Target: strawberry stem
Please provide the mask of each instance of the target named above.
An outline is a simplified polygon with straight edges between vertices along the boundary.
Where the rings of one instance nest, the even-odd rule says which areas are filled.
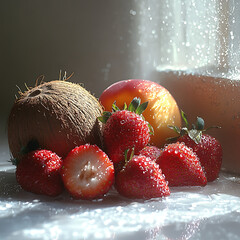
[[[40,147],[38,141],[35,139],[31,139],[33,140],[30,140],[26,146],[22,147],[20,153],[22,154],[26,154],[39,148]]]
[[[131,101],[131,102],[128,108],[129,111],[134,112],[139,115],[142,115],[143,111],[144,112],[148,105],[148,102],[145,102],[141,104],[141,99],[136,97]]]
[[[129,105],[128,110],[132,112],[136,112],[136,111],[140,105],[141,101],[140,98],[135,97],[131,102]]]
[[[120,111],[121,110],[117,107],[116,102],[117,101],[115,101],[112,106],[112,112]]]
[[[152,135],[154,135],[154,128],[150,125],[152,124],[148,123],[149,130],[149,134]]]
[[[103,116],[98,117],[99,121],[104,122],[102,123],[106,123],[109,118],[112,114],[111,112],[104,111],[102,115]]]
[[[205,123],[203,119],[204,118],[198,117],[197,118],[195,126],[193,123],[193,129],[201,130],[201,132],[204,128]]]
[[[188,129],[189,127],[189,125],[186,114],[181,110],[181,116],[183,120],[185,123],[186,128]]]
[[[192,124],[192,128],[190,129],[186,114],[181,110],[181,116],[185,124],[185,126],[181,128],[180,128],[176,126],[169,125],[168,127],[176,132],[179,135],[176,137],[169,138],[166,140],[171,142],[179,140],[178,139],[178,138],[186,134],[197,144],[199,144],[201,140],[202,136],[202,133],[212,128],[221,128],[217,126],[213,126],[206,129],[204,129],[205,125],[204,119],[200,117],[197,117],[195,124]]]
[[[148,106],[148,102],[145,102],[141,104],[141,99],[136,97],[131,101],[131,102],[127,108],[127,106],[126,102],[125,104],[124,102],[124,106],[123,110],[127,110],[135,113],[139,115],[143,118],[142,114],[147,107]],[[101,122],[106,123],[108,119],[114,112],[121,111],[121,110],[116,104],[116,100],[112,105],[112,112],[104,111],[102,115],[103,116],[98,117],[98,118]]]
[[[20,153],[22,155],[24,155],[32,151],[36,150],[40,148],[39,142],[35,139],[33,139],[29,141],[27,145],[21,148]],[[17,166],[20,160],[19,158],[13,158],[13,157],[12,155],[10,161],[13,165]]]
[[[127,149],[124,151],[124,155],[125,165],[131,160],[134,155],[134,146],[131,150],[130,156],[128,157],[129,154],[128,154],[130,150],[131,149]]]

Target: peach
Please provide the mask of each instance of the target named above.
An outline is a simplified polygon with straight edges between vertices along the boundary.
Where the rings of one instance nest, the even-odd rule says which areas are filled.
[[[151,136],[150,144],[154,145],[158,147],[162,147],[166,142],[167,138],[176,136],[176,133],[168,127],[168,125],[181,126],[181,116],[179,108],[175,100],[168,90],[162,86],[157,83],[148,80],[136,79],[125,80],[119,81],[111,85],[103,91],[99,99],[100,103],[104,106],[105,111],[111,111],[113,102],[116,102],[116,104],[121,110],[126,102],[128,106],[134,97],[139,97],[142,103],[144,102],[148,102],[148,107],[143,113],[144,119],[150,123],[154,130],[154,135]]]

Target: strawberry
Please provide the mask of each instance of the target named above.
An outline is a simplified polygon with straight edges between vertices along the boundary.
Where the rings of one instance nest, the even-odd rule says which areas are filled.
[[[155,161],[153,161],[149,158],[143,155],[135,155],[129,160],[120,172],[116,175],[115,186],[118,192],[122,195],[129,198],[149,199],[152,198],[162,197],[170,195],[170,191],[166,181],[161,171]]]
[[[124,160],[124,155],[126,150],[134,148],[136,154],[143,148],[147,145],[150,139],[150,133],[152,129],[148,123],[142,118],[142,112],[147,108],[147,102],[140,104],[140,98],[134,98],[129,107],[125,106],[123,110],[118,109],[118,107],[113,103],[113,112],[104,112],[102,117],[98,118],[105,123],[103,133],[103,138],[106,152],[111,160],[116,164]]]
[[[22,159],[18,162],[16,170],[16,177],[17,181],[24,190],[37,194],[41,194],[51,196],[56,196],[60,194],[63,190],[63,186],[60,174],[60,170],[62,165],[62,159],[56,154],[49,150],[34,150],[24,155]]]
[[[188,147],[183,143],[176,142],[178,143],[174,143],[166,145],[162,153],[158,159],[157,158],[157,163],[161,169],[166,178],[168,182],[169,186],[205,186],[207,183],[206,177],[204,173],[199,160],[196,154]]]
[[[159,157],[162,152],[162,149],[161,149],[156,146],[150,145],[149,145],[145,147],[139,151],[138,155],[143,155],[150,158],[151,160],[156,161],[158,157]],[[122,161],[120,162],[114,166],[115,168],[115,174],[117,174],[123,167],[125,165],[125,161]]]
[[[186,126],[181,129],[177,129],[173,127],[172,128],[179,134],[178,141],[183,142],[195,152],[198,157],[200,161],[207,178],[207,182],[212,182],[218,178],[222,163],[222,147],[219,141],[215,138],[207,134],[204,134],[204,132],[211,128],[204,129],[204,120],[198,116],[196,123],[192,125],[194,127],[190,129],[186,115],[182,111],[182,117],[184,121]]]
[[[212,182],[218,178],[222,163],[222,148],[218,140],[215,138],[211,136],[206,134],[202,134],[201,139],[198,143],[193,140],[187,135],[185,135],[179,138],[179,141],[184,142],[188,147],[192,148],[198,157],[200,161],[206,175],[207,179],[208,182]]]
[[[113,164],[105,153],[99,147],[95,145],[86,144],[75,148],[68,154],[64,161],[61,173],[63,181],[65,187],[72,196],[77,199],[93,199],[101,197],[108,192],[112,185],[114,181],[114,169]]]
[[[152,160],[156,161],[161,154],[162,153],[162,149],[157,147],[157,146],[150,145],[152,146],[147,146],[142,149],[139,153],[139,155],[143,155],[150,158]]]

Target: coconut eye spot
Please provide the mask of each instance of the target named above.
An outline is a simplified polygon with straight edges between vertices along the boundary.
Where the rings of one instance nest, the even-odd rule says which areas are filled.
[[[31,92],[30,93],[28,96],[29,97],[33,97],[37,96],[41,94],[41,90],[39,89],[37,89]]]

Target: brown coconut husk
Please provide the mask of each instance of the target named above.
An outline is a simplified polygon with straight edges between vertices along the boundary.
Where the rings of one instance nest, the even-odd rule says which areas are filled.
[[[12,154],[13,158],[20,158],[22,153],[21,149],[27,146],[32,141],[37,142],[42,149],[48,149],[56,153],[63,158],[67,155],[69,151],[75,147],[86,143],[95,144],[101,147],[102,143],[101,137],[102,125],[97,118],[101,115],[103,110],[97,99],[85,89],[78,84],[60,80],[43,83],[21,94],[14,104],[9,115],[8,126],[8,141],[10,150]]]

